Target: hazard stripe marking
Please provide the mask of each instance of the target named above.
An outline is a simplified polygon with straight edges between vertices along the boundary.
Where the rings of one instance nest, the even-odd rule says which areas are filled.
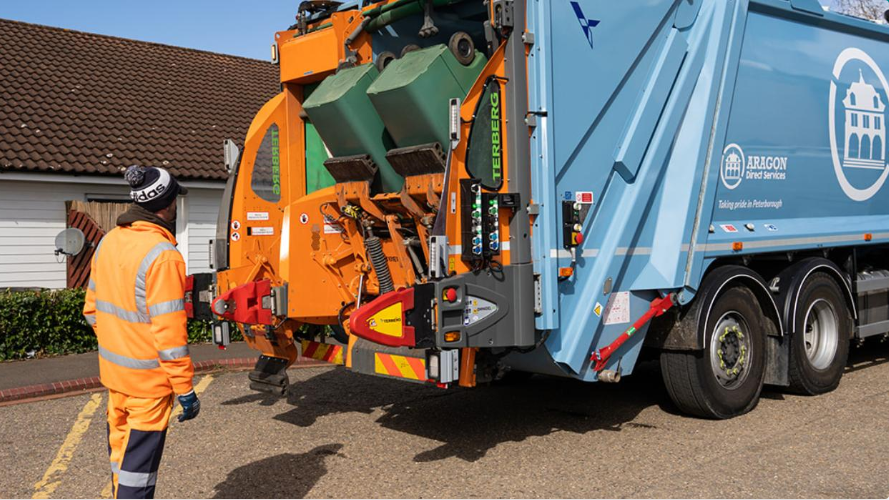
[[[308,358],[312,358],[319,344],[314,342],[310,342],[306,341],[307,342],[303,342],[303,356]]]
[[[421,359],[417,358],[412,358],[408,357],[410,358],[406,358],[414,371],[416,380],[426,380],[426,376],[425,361]]]
[[[375,355],[375,369],[376,373],[388,375],[400,378],[404,378],[400,370],[390,355],[377,353]]]
[[[303,352],[302,356],[304,357],[335,364],[343,364],[343,349],[340,345],[327,344],[304,340],[301,342]]]
[[[375,353],[375,372],[379,374],[395,377],[421,381],[425,381],[426,377],[425,360],[418,358],[393,355],[382,353]]]

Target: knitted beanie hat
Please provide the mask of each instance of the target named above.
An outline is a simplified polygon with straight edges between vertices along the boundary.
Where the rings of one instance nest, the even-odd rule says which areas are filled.
[[[124,176],[131,188],[130,196],[136,204],[151,212],[157,212],[171,205],[178,195],[187,195],[187,189],[179,185],[175,178],[162,168],[133,165],[128,168]]]

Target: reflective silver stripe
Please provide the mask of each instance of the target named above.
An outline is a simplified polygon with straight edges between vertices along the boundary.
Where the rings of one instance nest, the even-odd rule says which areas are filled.
[[[103,237],[99,242],[94,253],[94,262],[98,262],[97,261],[99,254],[100,249],[103,243],[105,238]]]
[[[89,290],[93,291],[94,293],[96,290],[96,286],[94,280],[90,277],[88,286]]]
[[[111,462],[111,469],[112,473],[119,474],[120,472],[120,468],[118,463],[116,462]]]
[[[118,485],[137,488],[141,488],[155,485],[157,478],[157,472],[149,473],[141,473],[125,471],[120,471],[118,474]]]
[[[158,355],[161,360],[166,361],[170,361],[188,356],[189,354],[189,350],[188,346],[182,346],[178,347],[172,348],[166,350],[158,351]]]
[[[91,326],[95,326],[96,324],[96,319],[95,314],[84,314],[84,317],[87,323]]]
[[[96,301],[96,309],[98,311],[113,315],[125,321],[133,323],[150,323],[150,319],[147,314],[127,310],[105,301]]]
[[[149,307],[149,315],[152,317],[185,310],[185,299],[176,299],[173,300],[156,304]]]
[[[99,348],[99,355],[107,361],[123,367],[135,369],[150,369],[159,368],[161,363],[156,359],[137,359],[128,357],[113,353],[109,351],[100,345]]]
[[[148,270],[157,258],[165,251],[176,251],[176,247],[167,241],[156,245],[149,251],[143,259],[138,269],[135,286],[135,298],[136,308],[139,313],[148,312],[146,297],[147,291],[146,279]]]

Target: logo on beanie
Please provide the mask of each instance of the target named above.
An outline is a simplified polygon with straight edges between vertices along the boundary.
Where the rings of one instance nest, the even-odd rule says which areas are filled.
[[[135,202],[143,202],[155,199],[165,192],[168,187],[162,184],[154,187],[150,190],[145,190],[131,193],[131,194]]]
[[[137,203],[146,203],[159,198],[165,194],[169,190],[172,180],[168,172],[163,169],[155,168],[150,170],[157,173],[158,177],[149,185],[141,189],[137,189],[133,183],[138,182],[137,186],[147,180],[149,169],[142,169],[138,171],[134,168],[132,174],[128,169],[127,178],[133,188],[130,194],[132,199]],[[137,173],[142,175],[136,175]]]

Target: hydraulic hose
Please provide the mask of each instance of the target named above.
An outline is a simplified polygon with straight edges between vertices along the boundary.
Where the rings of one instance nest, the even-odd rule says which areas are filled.
[[[371,236],[365,239],[365,244],[370,260],[379,281],[380,295],[394,291],[394,286],[386,257],[383,251],[381,239],[375,236]]]
[[[373,19],[367,26],[365,30],[371,33],[402,19],[415,15],[423,14],[426,0],[399,0],[399,1],[372,9],[363,13],[363,17]],[[433,6],[437,8],[463,2],[464,0],[433,0]]]

